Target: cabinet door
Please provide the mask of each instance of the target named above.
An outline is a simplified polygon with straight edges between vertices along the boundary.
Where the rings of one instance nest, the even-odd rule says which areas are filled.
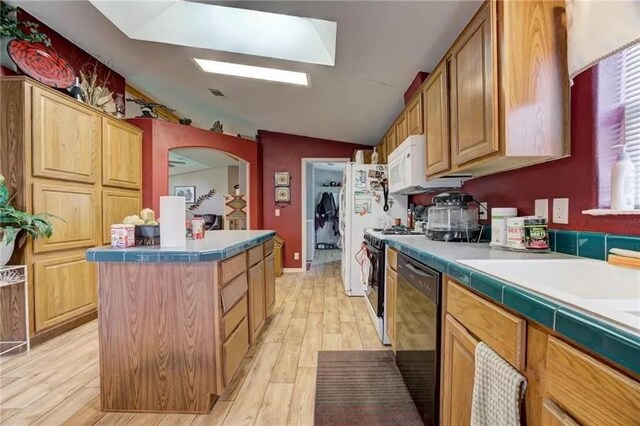
[[[406,115],[404,111],[397,119],[395,124],[396,134],[396,147],[400,145],[406,138],[408,134],[407,129],[407,124]]]
[[[449,129],[448,98],[448,92],[446,67],[446,63],[441,63],[430,76],[423,90],[424,115],[426,139],[426,145],[425,173],[427,177],[450,169],[450,152]]]
[[[396,128],[394,123],[390,128],[385,136],[385,138],[387,149],[386,148],[387,153],[387,157],[394,151],[397,146],[396,137]]]
[[[33,134],[33,176],[87,183],[96,183],[99,165],[99,154],[101,133],[100,124],[100,115],[81,103],[61,94],[54,94],[34,86],[32,94],[33,108],[32,130]]]
[[[475,348],[479,342],[458,322],[451,315],[447,315],[445,322],[443,373],[442,418],[442,425],[469,425],[471,418],[472,399],[475,369]]]
[[[423,115],[422,94],[420,91],[409,103],[406,108],[407,134],[408,136],[412,135],[416,135],[423,134]]]
[[[492,47],[492,24],[489,7],[485,6],[483,11],[477,15],[453,49],[450,65],[451,91],[451,140],[454,164],[460,165],[480,158],[498,151],[497,124],[493,117],[498,117],[494,109],[498,106],[493,102],[497,93],[495,89],[494,53]]]
[[[102,195],[102,244],[110,244],[111,240],[111,225],[121,223],[126,216],[137,214],[141,211],[142,207],[141,194],[137,191],[118,190],[110,189],[104,189]]]
[[[396,300],[397,290],[397,273],[387,266],[386,273],[386,304],[387,326],[387,333],[393,348],[395,351],[396,343],[396,338],[397,304]]]
[[[46,252],[74,248],[89,247],[98,245],[100,240],[99,215],[99,203],[95,189],[91,186],[73,185],[65,183],[51,184],[33,183],[33,210],[38,213],[48,212],[59,217],[50,219],[53,226],[53,235],[49,238],[40,238],[35,240],[33,244],[34,253]]]
[[[265,317],[268,317],[268,314],[275,302],[275,269],[274,254],[272,253],[264,259],[264,265],[265,274],[264,272],[265,282]]]
[[[249,342],[248,325],[246,319],[244,319],[231,335],[223,344],[222,351],[224,379],[225,386],[229,384],[242,361],[249,347]]]
[[[95,309],[97,299],[96,294],[97,284],[94,264],[88,263],[85,258],[85,251],[72,255],[34,262],[34,290],[35,312],[35,328],[36,332],[80,316]]]
[[[579,426],[579,424],[574,420],[556,404],[550,400],[544,400],[542,408],[541,424],[545,426]]]
[[[142,136],[141,131],[127,124],[114,119],[104,118],[103,123],[102,175],[102,181],[103,185],[134,189],[140,189],[142,178]]]
[[[250,309],[249,314],[250,330],[250,339],[252,343],[258,334],[265,320],[265,297],[264,274],[264,261],[260,261],[259,263],[249,269],[249,301]]]

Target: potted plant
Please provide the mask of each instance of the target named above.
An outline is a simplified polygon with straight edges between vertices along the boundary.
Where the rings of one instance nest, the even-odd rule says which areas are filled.
[[[7,53],[7,44],[13,39],[25,40],[34,43],[41,43],[48,47],[52,44],[48,36],[38,30],[39,24],[29,21],[20,21],[17,17],[17,7],[11,6],[4,2],[0,2],[0,37],[1,41],[0,52],[0,63],[4,66],[13,70],[17,71],[15,64],[10,59]]]
[[[32,215],[16,209],[10,205],[11,200],[8,190],[6,186],[4,177],[0,174],[0,267],[7,264],[14,250],[16,238],[20,232],[24,230],[26,234],[33,238],[50,237],[53,231],[53,227],[48,218],[55,216],[48,213],[44,213]]]

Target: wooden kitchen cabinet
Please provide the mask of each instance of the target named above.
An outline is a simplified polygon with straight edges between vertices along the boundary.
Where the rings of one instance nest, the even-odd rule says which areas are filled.
[[[270,253],[264,260],[265,299],[265,312],[267,317],[270,311],[275,303],[275,267],[274,254]]]
[[[388,160],[390,154],[394,151],[397,146],[396,129],[395,125],[392,125],[385,136],[385,141],[387,152],[387,158]]]
[[[405,140],[408,135],[407,120],[404,110],[397,119],[395,123],[395,141],[396,139],[395,147],[397,148]]]
[[[441,405],[442,409],[441,420],[441,425],[470,425],[475,368],[475,349],[479,341],[475,338],[451,315],[446,315],[443,342],[443,364]]]
[[[142,185],[142,131],[139,129],[125,122],[119,120],[108,118],[103,118],[103,136],[102,151],[103,155],[102,170],[102,184],[106,186],[110,186],[133,189],[140,189]]]
[[[261,260],[260,262],[250,268],[249,269],[248,279],[249,293],[249,330],[250,342],[254,342],[262,327],[266,318],[265,311],[265,268],[264,261]]]
[[[222,345],[223,375],[224,384],[228,385],[239,367],[250,345],[248,324],[246,318],[245,318]]]
[[[574,420],[556,404],[548,399],[543,402],[541,420],[543,425],[548,426],[579,426],[579,424]]]
[[[387,266],[386,273],[386,281],[385,285],[386,293],[386,304],[387,326],[387,333],[394,351],[395,351],[396,347],[397,302],[397,272]]]
[[[422,94],[424,109],[424,115],[426,139],[426,150],[425,169],[427,177],[449,170],[450,166],[448,98],[448,91],[447,70],[446,63],[442,63],[434,70],[423,89]]]
[[[41,331],[91,311],[95,309],[97,304],[97,293],[96,266],[87,262],[85,251],[81,250],[73,254],[60,257],[52,257],[33,263],[34,276],[35,324],[35,331]]]
[[[496,131],[497,115],[495,100],[497,92],[496,79],[496,50],[489,4],[486,4],[481,11],[477,14],[458,40],[453,46],[449,63],[450,79],[451,142],[452,161],[456,165],[461,165],[498,151],[498,140]]]
[[[33,145],[33,176],[38,177],[86,183],[96,183],[100,161],[99,154],[101,135],[101,117],[98,112],[69,97],[34,86],[31,91],[32,95],[32,113],[31,125]]]
[[[125,217],[140,212],[142,208],[142,199],[140,191],[123,190],[113,189],[104,189],[102,193],[102,244],[111,244],[111,225],[115,223],[121,223]]]
[[[423,134],[423,130],[424,126],[423,121],[423,104],[422,94],[419,90],[411,101],[407,105],[405,109],[406,120],[407,124],[407,136]]]

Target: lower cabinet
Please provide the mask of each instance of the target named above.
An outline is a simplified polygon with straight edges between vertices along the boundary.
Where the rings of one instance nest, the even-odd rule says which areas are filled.
[[[396,310],[397,304],[397,272],[387,266],[386,273],[386,304],[387,326],[387,333],[394,351],[396,347],[396,328],[397,314]]]
[[[249,291],[249,331],[250,341],[253,342],[263,326],[266,317],[265,312],[265,287],[264,283],[265,265],[264,261],[261,261],[249,269]]]
[[[84,250],[70,255],[35,261],[33,266],[34,274],[34,283],[35,331],[37,332],[64,322],[96,309],[97,304],[96,267],[86,261]]]
[[[268,314],[275,303],[275,267],[274,254],[272,253],[264,259],[265,301],[265,311],[267,317]]]
[[[249,331],[247,319],[245,317],[237,327],[223,344],[222,352],[223,364],[223,375],[225,385],[228,385],[237,369],[238,369],[249,347]]]
[[[542,408],[542,415],[541,417],[542,425],[549,426],[579,426],[579,424],[574,420],[556,404],[550,400],[544,400]]]

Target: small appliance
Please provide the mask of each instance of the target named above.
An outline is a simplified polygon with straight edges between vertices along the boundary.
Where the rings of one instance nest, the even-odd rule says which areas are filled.
[[[461,192],[454,191],[443,193],[433,197],[434,205],[429,208],[428,217],[427,230],[426,234],[429,239],[440,241],[464,241],[468,242],[477,241],[480,236],[482,227],[478,223],[478,208],[477,203],[471,195]]]
[[[388,159],[389,181],[389,193],[394,194],[412,194],[428,192],[452,188],[460,188],[465,179],[470,176],[464,175],[453,176],[431,180],[426,180],[424,173],[424,166],[426,147],[426,139],[424,135],[411,135],[404,141],[390,154]]]

